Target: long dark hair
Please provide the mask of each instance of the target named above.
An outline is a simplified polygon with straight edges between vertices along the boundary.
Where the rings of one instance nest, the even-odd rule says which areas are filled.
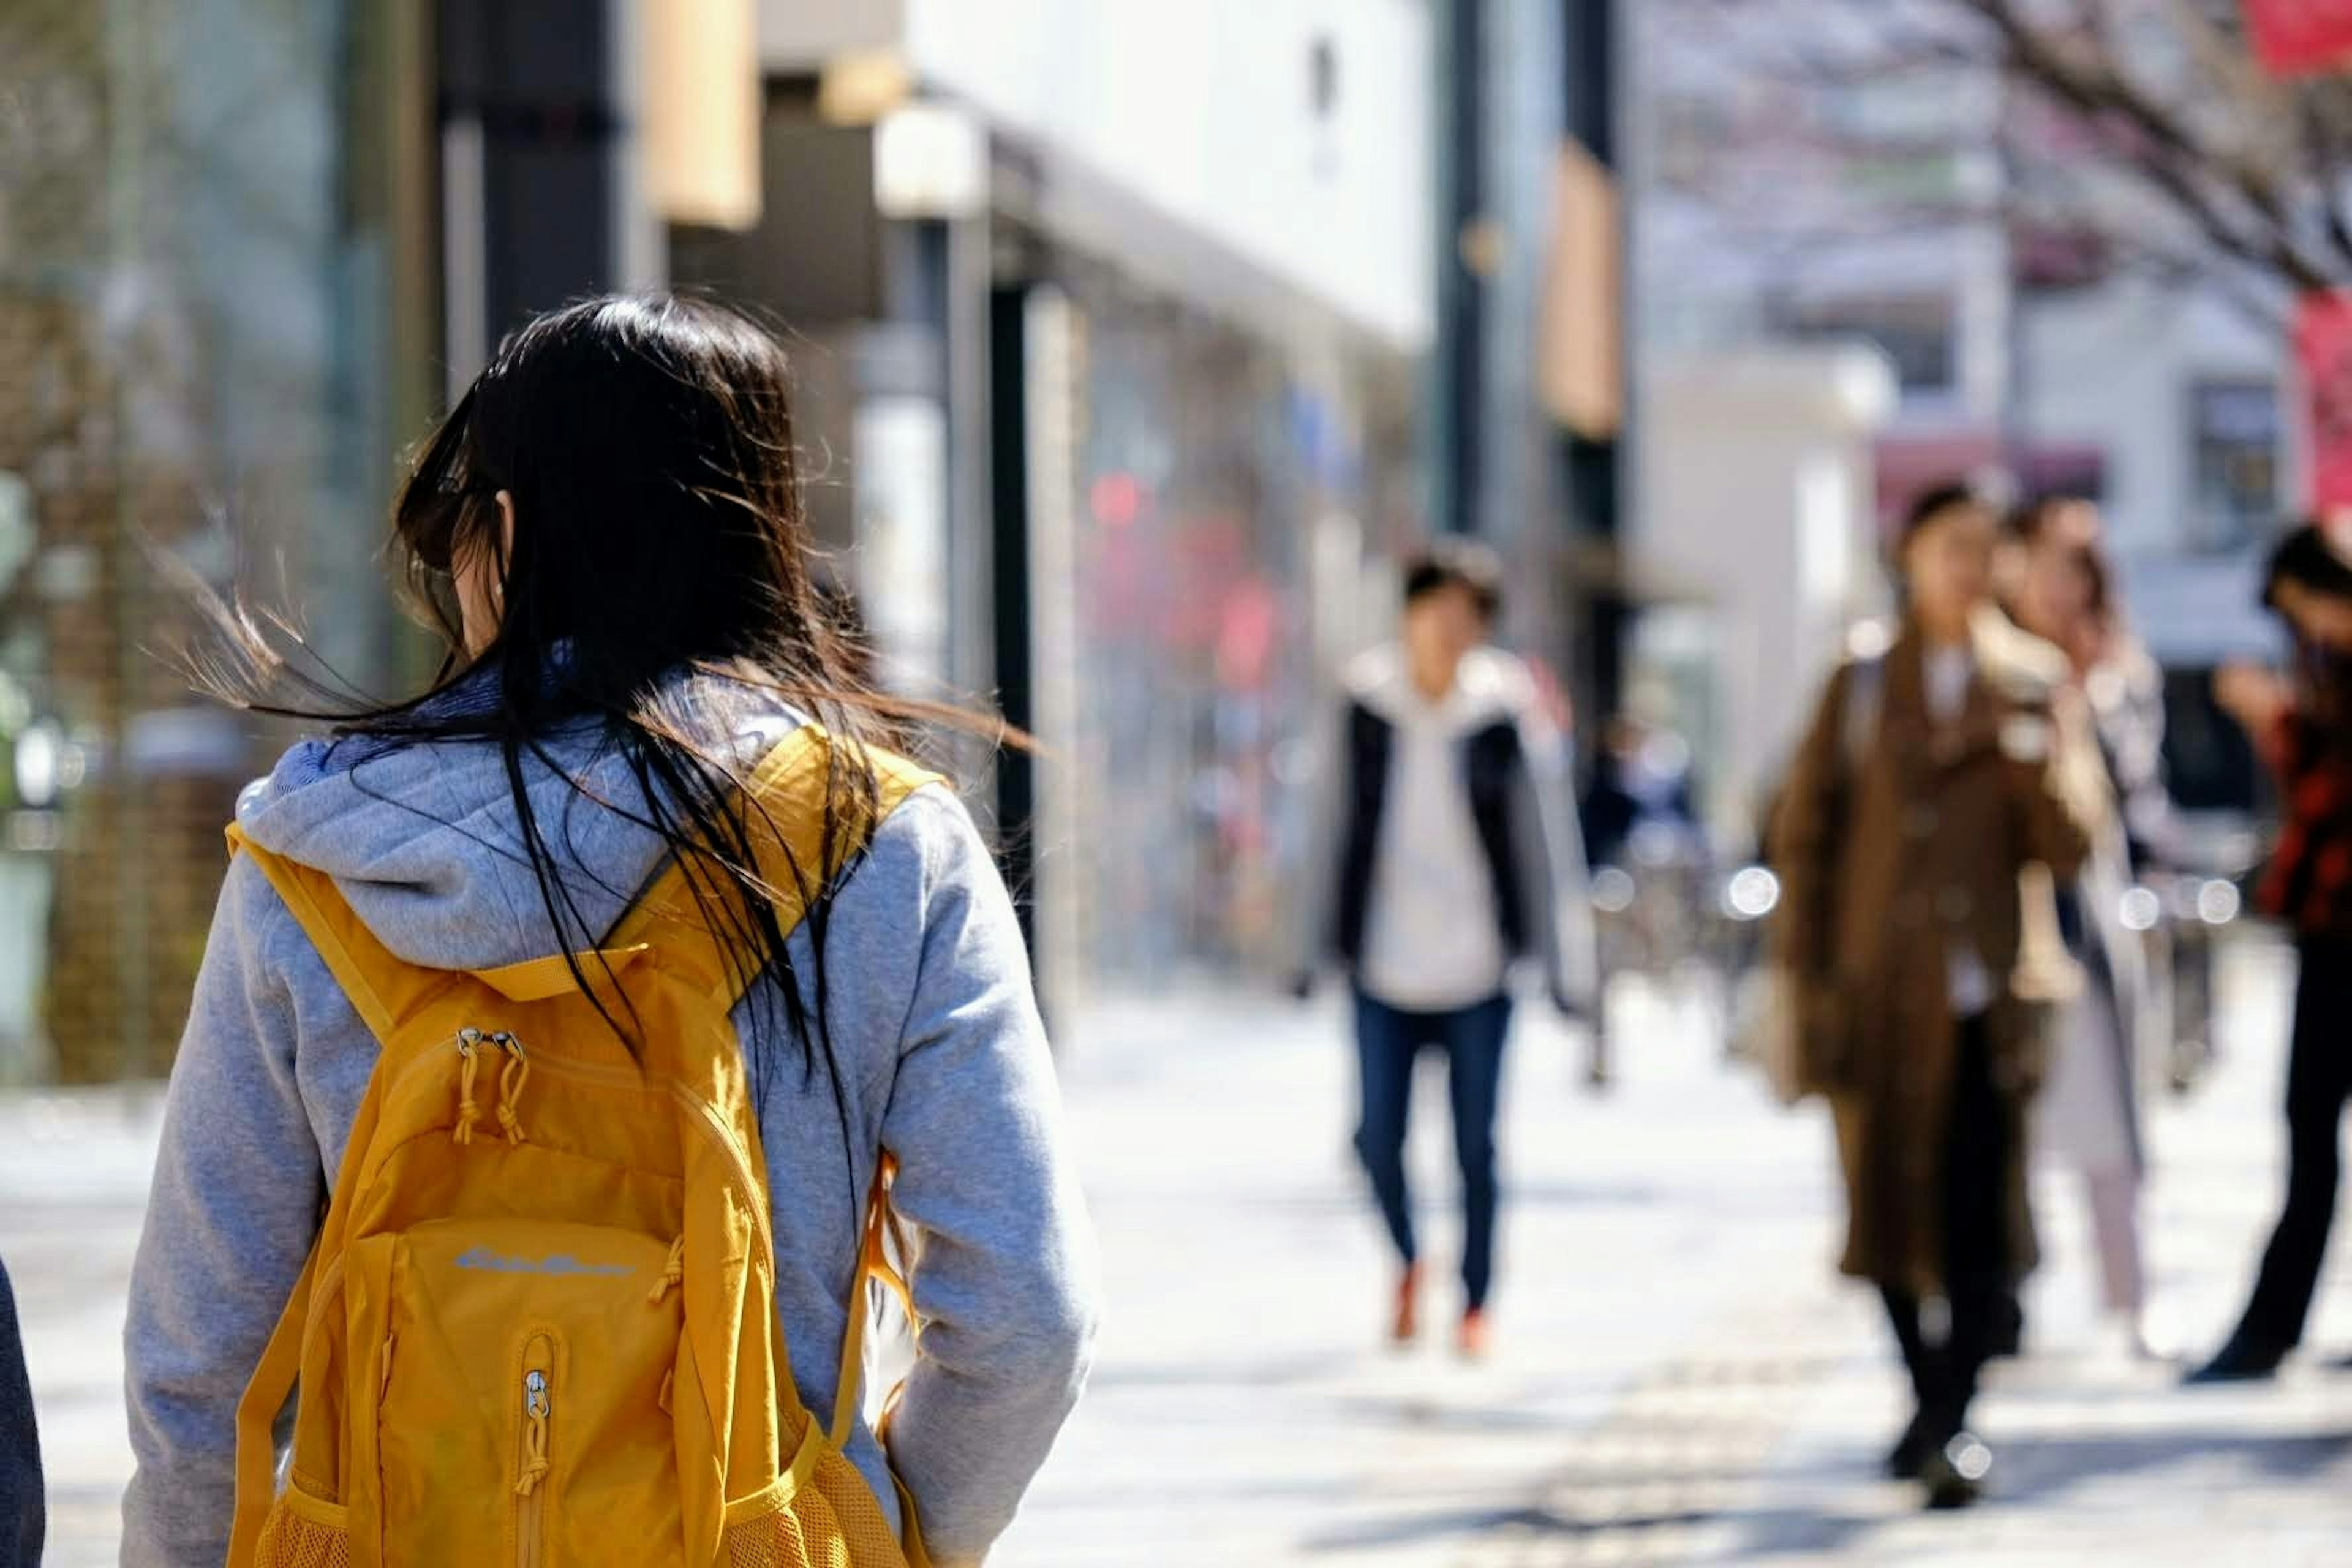
[[[656,831],[677,857],[744,984],[770,973],[810,1073],[821,1042],[837,1108],[847,1113],[827,1021],[826,895],[850,826],[875,807],[878,783],[863,747],[899,742],[906,720],[933,716],[985,728],[961,710],[883,698],[864,679],[862,653],[828,608],[801,500],[786,353],[775,336],[739,310],[708,300],[658,292],[593,299],[541,316],[514,332],[424,445],[394,508],[392,552],[413,607],[443,636],[448,651],[428,690],[405,701],[320,708],[329,687],[297,674],[311,701],[293,705],[266,690],[291,668],[247,613],[226,616],[246,679],[210,682],[219,695],[255,710],[335,723],[338,742],[376,750],[430,742],[484,742],[499,748],[547,918],[563,952],[594,948],[605,933],[591,929],[525,785],[528,761],[588,788],[550,752],[550,737],[593,732],[593,760],[622,759],[639,798],[597,801]],[[813,973],[797,974],[755,847],[764,836],[731,746],[730,721],[765,696],[824,725],[833,734],[820,864],[788,866],[810,927]],[[463,568],[487,560],[499,615],[494,637],[469,654],[454,581]],[[572,957],[573,974],[629,1044],[633,1023]],[[755,1094],[763,1080],[758,1027],[748,1040]],[[498,498],[512,500],[511,541]]]

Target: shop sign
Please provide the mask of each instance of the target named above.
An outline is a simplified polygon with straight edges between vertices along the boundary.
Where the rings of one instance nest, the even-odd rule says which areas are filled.
[[[2245,0],[2246,25],[2258,59],[2273,75],[2286,76],[2323,73],[2352,68],[2352,0]]]
[[[2304,382],[2312,510],[2321,511],[2352,505],[2352,291],[2336,290],[2308,294],[2300,307],[2295,331],[2297,359]]]

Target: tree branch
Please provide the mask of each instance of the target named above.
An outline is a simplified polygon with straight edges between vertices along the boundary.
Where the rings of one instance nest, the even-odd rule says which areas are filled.
[[[2069,48],[2024,18],[2014,0],[1956,0],[1992,27],[2013,72],[2077,117],[2093,121],[2114,118],[2147,140],[2148,153],[2126,165],[2171,200],[2211,242],[2226,252],[2275,270],[2299,289],[2328,288],[2352,270],[2352,248],[2321,261],[2311,257],[2298,242],[2291,199],[2271,171],[2196,134],[2179,113],[2154,99],[2103,53]],[[2242,204],[2258,232],[2249,232],[2233,218],[2207,182],[2214,182]]]

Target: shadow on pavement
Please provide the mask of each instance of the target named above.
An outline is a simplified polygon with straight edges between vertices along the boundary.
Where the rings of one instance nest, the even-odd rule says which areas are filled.
[[[1258,1388],[1310,1384],[1335,1378],[1357,1368],[1363,1359],[1359,1352],[1334,1352],[1226,1361],[1143,1363],[1111,1362],[1091,1373],[1088,1386],[1096,1391],[1167,1387],[1196,1392],[1232,1388]]]
[[[2352,1455],[2352,1431],[2320,1434],[2215,1435],[2209,1430],[2184,1426],[2158,1431],[2036,1438],[2009,1445],[2000,1495],[2021,1501],[2044,1500],[2084,1483],[2194,1461],[2199,1467],[2289,1481],[2306,1479]]]
[[[1304,1538],[1299,1546],[1314,1555],[1385,1550],[1457,1541],[1466,1549],[1495,1540],[1609,1542],[1613,1560],[1636,1563],[1653,1561],[1643,1543],[1653,1537],[1665,1555],[1678,1557],[1692,1527],[1716,1526],[1728,1562],[1832,1558],[1860,1546],[1872,1533],[1911,1516],[1907,1491],[1870,1479],[1874,1467],[1858,1454],[1852,1462],[1858,1487],[1842,1506],[1780,1506],[1727,1500],[1770,1477],[1769,1466],[1717,1468],[1666,1462],[1648,1466],[1582,1465],[1559,1477],[1544,1506],[1458,1508],[1362,1521]],[[1999,1490],[1986,1511],[2045,1505],[2084,1485],[2193,1462],[2201,1471],[2287,1483],[2314,1479],[2352,1454],[2352,1431],[2322,1434],[2232,1435],[2184,1426],[2162,1431],[2020,1440],[2005,1446]]]
[[[1539,1539],[1590,1537],[1608,1531],[1703,1523],[1707,1516],[1697,1512],[1634,1521],[1616,1521],[1604,1523],[1565,1517],[1541,1508],[1518,1507],[1462,1510],[1353,1524],[1306,1538],[1300,1544],[1307,1552],[1317,1554],[1401,1548],[1450,1539],[1471,1540],[1507,1533]]]

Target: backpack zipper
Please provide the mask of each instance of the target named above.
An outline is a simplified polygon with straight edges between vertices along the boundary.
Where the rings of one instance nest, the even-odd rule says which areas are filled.
[[[535,1568],[540,1556],[546,1477],[551,1467],[549,1454],[551,1405],[552,1344],[547,1335],[540,1334],[526,1342],[521,1384],[523,1416],[518,1450],[515,1493],[520,1499],[517,1532],[518,1568]]]

